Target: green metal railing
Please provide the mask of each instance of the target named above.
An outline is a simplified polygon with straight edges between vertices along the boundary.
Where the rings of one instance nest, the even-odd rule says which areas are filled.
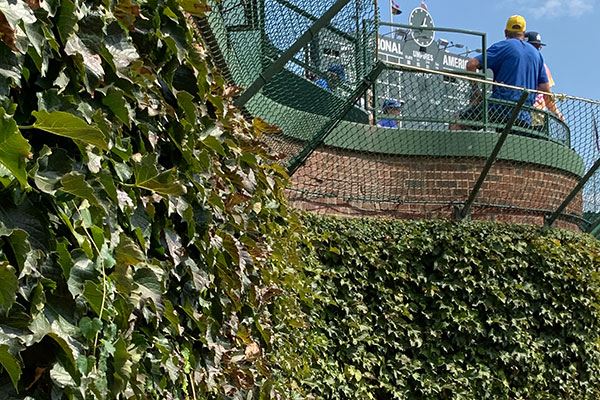
[[[401,89],[395,92],[387,90],[384,94],[380,84],[376,84],[373,89],[376,104],[368,109],[374,114],[375,122],[393,119],[405,128],[420,129],[456,130],[460,129],[490,131],[503,129],[510,113],[516,102],[496,99],[491,96],[494,86],[510,92],[515,99],[521,98],[522,88],[498,84],[483,79],[482,75],[430,70],[413,66],[387,64],[385,71],[380,75],[378,81],[383,82],[401,82]],[[533,106],[537,93],[531,92],[528,99],[528,104],[523,105],[517,124],[512,129],[512,133],[525,135],[555,141],[570,147],[570,127],[556,115],[545,109],[540,109]],[[399,99],[406,98],[410,100],[403,106],[401,115],[391,117],[381,112],[385,99],[391,97]],[[482,96],[480,104],[470,109],[474,93]],[[567,99],[561,96],[557,103],[562,103]],[[423,95],[422,87],[427,87],[427,95]],[[539,125],[532,124],[536,121]]]
[[[489,74],[471,74],[456,65],[464,65],[464,57],[450,52],[438,39],[435,48],[414,48],[404,39],[395,39],[409,57],[394,60],[376,49],[385,29],[417,29],[408,25],[379,23],[374,2],[357,0],[312,2],[307,0],[224,0],[213,4],[213,12],[198,24],[203,38],[210,48],[212,57],[231,84],[241,86],[245,91],[235,102],[250,117],[259,118],[281,129],[282,133],[264,133],[263,139],[281,155],[292,177],[291,191],[308,199],[340,199],[347,202],[367,202],[383,204],[453,204],[458,218],[466,218],[473,207],[492,207],[528,211],[545,215],[548,226],[561,219],[579,224],[584,229],[596,229],[600,218],[600,180],[597,171],[600,149],[596,123],[600,102],[563,95],[553,96],[561,114],[557,115],[533,105],[536,92],[499,85],[492,82]],[[427,176],[438,160],[447,160],[459,166],[479,166],[468,187],[457,189],[447,196],[434,195]],[[532,192],[508,191],[490,166],[538,176],[530,182],[547,182]],[[475,36],[483,49],[487,46],[485,34],[457,29],[430,28],[437,33]],[[387,99],[403,103],[400,113],[388,114],[382,109]],[[497,100],[491,93],[500,88],[510,92],[514,101]],[[453,60],[453,68],[435,64],[438,56]],[[413,169],[399,168],[404,160],[418,160]],[[489,193],[495,189],[499,192],[489,201]],[[448,181],[449,188],[457,182]]]

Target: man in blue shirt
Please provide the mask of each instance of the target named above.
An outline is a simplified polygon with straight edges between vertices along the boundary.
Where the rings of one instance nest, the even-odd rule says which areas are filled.
[[[508,85],[547,92],[551,91],[542,56],[533,46],[523,40],[526,28],[526,21],[521,15],[514,15],[508,19],[505,31],[506,40],[493,44],[487,51],[487,67],[493,71],[494,81]],[[505,100],[513,102],[517,102],[522,94],[522,90],[493,85],[491,99]],[[512,107],[491,102],[489,107],[491,122],[503,122],[511,115]],[[480,119],[482,112],[480,103],[481,99],[481,93],[475,90],[474,95],[473,106],[459,114],[458,118],[469,119]],[[473,72],[482,68],[483,55],[478,55],[467,62],[466,70]],[[516,124],[527,128],[531,122],[530,112],[522,111],[519,115]],[[532,92],[524,104],[529,106],[533,105],[536,95]]]
[[[332,64],[327,70],[327,74],[326,78],[322,78],[318,79],[315,83],[326,90],[332,92],[333,88],[337,87],[340,82],[346,82],[345,68],[341,65],[337,64]]]
[[[402,113],[402,108],[404,104],[403,100],[398,101],[394,99],[388,99],[383,102],[382,108],[382,112],[392,117],[396,116],[400,116]],[[398,127],[397,122],[393,119],[381,119],[377,125],[381,127],[396,128]]]

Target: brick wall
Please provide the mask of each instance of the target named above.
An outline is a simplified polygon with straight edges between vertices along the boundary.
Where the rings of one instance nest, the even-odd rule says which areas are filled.
[[[466,201],[485,163],[485,159],[478,158],[456,157],[393,156],[343,151],[339,149],[321,149],[314,153],[292,178],[292,190],[288,190],[288,198],[293,206],[320,213],[360,216],[374,216],[410,219],[454,218],[454,204],[461,204]],[[535,224],[543,225],[544,216],[558,207],[578,182],[579,177],[560,170],[533,164],[499,160],[494,164],[477,197],[471,212],[471,219]],[[566,214],[582,216],[582,197],[580,193],[567,208]],[[563,215],[554,225],[578,231],[575,219]]]

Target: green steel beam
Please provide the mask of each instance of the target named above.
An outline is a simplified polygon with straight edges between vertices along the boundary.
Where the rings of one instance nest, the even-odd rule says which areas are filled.
[[[565,210],[568,205],[593,175],[600,166],[600,159],[599,157],[589,170],[565,199],[563,202],[553,214],[545,217],[545,227],[551,227],[560,214]]]
[[[378,62],[370,73],[363,79],[361,83],[346,102],[345,105],[341,111],[338,118],[331,118],[331,122],[322,129],[319,133],[315,135],[307,145],[295,158],[290,161],[288,168],[288,173],[291,177],[314,151],[337,126],[341,122],[341,118],[348,112],[366,91],[376,80],[377,78],[385,68],[385,64],[382,62]]]
[[[234,103],[236,107],[241,108],[266,84],[285,67],[286,63],[290,61],[294,56],[314,38],[321,29],[325,27],[334,16],[339,13],[342,9],[351,0],[337,0],[318,20],[313,23],[303,35],[299,38],[276,60],[261,73],[258,77],[240,96]]]
[[[485,37],[486,33],[476,31],[460,29],[453,28],[431,27],[418,27],[419,30],[429,30],[443,32],[456,33],[467,34],[477,36]],[[406,24],[393,23],[385,22],[380,22],[380,26],[387,26],[405,28],[415,28],[415,26]],[[367,21],[368,22],[371,20]]]
[[[473,188],[469,197],[463,207],[458,210],[457,215],[457,219],[464,220],[467,215],[469,215],[471,207],[479,191],[499,153],[524,103],[528,97],[529,93],[528,91],[524,91],[516,105],[503,131],[487,161],[476,183]]]

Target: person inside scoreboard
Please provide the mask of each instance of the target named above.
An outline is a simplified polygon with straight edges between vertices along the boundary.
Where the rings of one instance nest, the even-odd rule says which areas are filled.
[[[382,108],[382,112],[387,115],[392,117],[387,119],[380,120],[377,125],[381,127],[396,128],[400,127],[401,123],[392,118],[397,117],[402,116],[402,109],[404,104],[403,100],[388,99],[383,102]]]
[[[330,92],[335,88],[342,82],[347,82],[344,65],[336,64],[332,64],[327,70],[326,77],[318,79],[315,84]]]

